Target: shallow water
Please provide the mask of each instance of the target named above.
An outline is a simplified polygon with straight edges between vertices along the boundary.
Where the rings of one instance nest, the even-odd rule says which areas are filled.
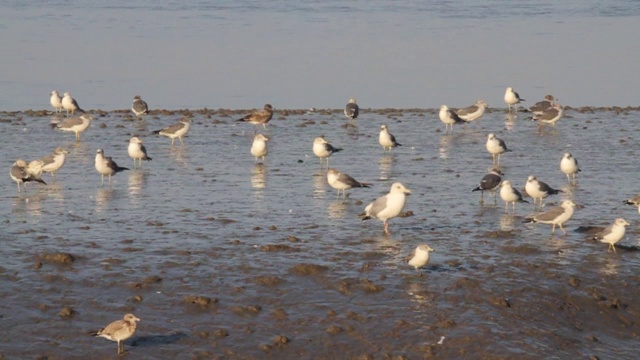
[[[503,111],[494,111],[473,124],[457,126],[447,135],[434,110],[365,110],[356,123],[347,124],[340,111],[278,113],[268,127],[269,153],[264,164],[256,164],[249,153],[253,127],[231,121],[241,114],[194,112],[193,126],[183,145],[170,146],[170,140],[149,135],[151,131],[175,122],[180,114],[156,113],[134,122],[128,113],[111,112],[98,116],[77,144],[71,134],[50,130],[51,118],[9,113],[0,115],[0,130],[11,137],[0,145],[7,170],[16,158],[38,159],[58,145],[70,149],[66,165],[48,186],[32,185],[20,195],[8,175],[2,183],[0,210],[3,220],[0,275],[1,354],[8,358],[81,359],[92,353],[99,358],[115,357],[116,344],[86,335],[131,311],[142,320],[136,333],[125,345],[134,358],[345,358],[365,356],[524,358],[590,356],[632,358],[638,351],[637,265],[638,257],[637,210],[621,202],[638,192],[635,184],[639,111],[569,111],[556,127],[538,127],[522,113],[510,120]],[[500,198],[494,206],[490,195],[479,205],[479,194],[471,192],[492,162],[483,145],[489,132],[495,132],[513,150],[502,157],[503,173],[520,189],[530,173],[566,193],[546,200],[547,207],[569,197],[582,207],[567,224],[567,236],[550,236],[550,226],[521,223],[532,210],[532,204],[517,204],[515,216],[506,214]],[[336,198],[310,149],[314,137],[322,134],[343,151],[331,157],[331,165],[375,186],[351,191],[347,204]],[[360,222],[357,214],[398,180],[413,191],[404,209],[415,215],[390,221],[391,236],[384,236],[380,221]],[[125,149],[131,135],[141,134],[152,160],[139,169],[116,174],[111,185],[102,186],[92,163],[96,148],[101,148],[121,166],[133,167]],[[622,216],[632,224],[616,255],[575,230],[580,226],[605,225]],[[422,241],[436,249],[427,268],[418,272],[407,266],[403,258]],[[582,167],[577,186],[569,186],[558,165],[564,151],[572,151]],[[379,126],[385,123],[403,146],[386,155],[377,142]],[[71,253],[77,260],[65,266],[46,259],[46,253]],[[189,295],[217,299],[206,306],[192,304]],[[69,319],[58,314],[65,306],[76,311]],[[290,342],[275,339],[284,335]]]

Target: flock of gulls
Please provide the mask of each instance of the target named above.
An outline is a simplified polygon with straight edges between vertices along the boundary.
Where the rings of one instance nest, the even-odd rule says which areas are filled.
[[[509,179],[504,179],[500,166],[501,155],[510,151],[503,140],[490,133],[484,146],[493,159],[493,165],[477,187],[471,191],[481,191],[481,202],[484,202],[484,191],[492,194],[495,202],[498,193],[505,204],[505,212],[515,211],[515,203],[528,203],[525,194],[532,198],[534,210],[533,216],[526,218],[525,222],[550,224],[554,235],[557,226],[566,235],[563,225],[573,216],[576,205],[572,200],[564,200],[560,205],[543,211],[543,199],[562,192],[537,179],[534,175],[529,176],[521,193]],[[43,173],[50,173],[52,177],[64,166],[67,150],[58,146],[51,154],[33,161],[17,160],[11,165],[10,176],[17,185],[19,194],[31,182],[46,183],[42,178]],[[360,216],[362,220],[377,219],[382,222],[384,234],[389,234],[389,220],[400,216],[411,190],[401,183],[397,182],[391,185],[389,193],[368,204]],[[93,117],[83,111],[68,91],[61,96],[57,91],[51,91],[50,104],[58,115],[66,111],[66,119],[50,124],[54,129],[75,134],[76,141],[80,141],[81,134],[89,128]],[[319,158],[321,170],[326,163],[327,183],[347,200],[347,191],[353,188],[366,188],[372,184],[358,181],[349,175],[329,166],[329,157],[343,149],[332,146],[322,135],[314,139],[312,150],[315,156]],[[264,130],[273,116],[274,108],[266,103],[263,108],[253,112],[236,121],[254,125],[254,137],[250,152],[257,162],[267,157],[269,136],[257,132],[261,124]],[[489,104],[480,99],[471,106],[455,110],[445,105],[440,106],[439,118],[445,125],[445,132],[453,131],[454,125],[474,122],[485,114]],[[132,314],[126,314],[122,320],[115,321],[93,335],[103,337],[118,343],[118,355],[124,352],[122,341],[131,337],[136,329],[136,322],[141,320]],[[556,122],[563,117],[563,108],[552,95],[547,95],[543,100],[528,108],[533,115],[532,120],[555,126]],[[612,224],[596,234],[593,238],[609,245],[608,251],[616,251],[615,244],[624,238],[628,221],[619,217]],[[103,187],[105,175],[111,185],[111,177],[129,168],[120,166],[101,149],[96,149],[95,169],[100,176]],[[152,133],[170,138],[172,147],[176,138],[184,145],[183,139],[190,129],[190,119],[184,117],[177,123]],[[140,137],[134,136],[129,140],[128,153],[135,166],[142,166],[142,162],[151,160]],[[429,253],[435,250],[426,244],[419,244],[407,259],[407,264],[417,269],[426,266],[429,260]],[[567,177],[568,182],[575,184],[577,174],[581,171],[577,160],[568,151],[561,159],[559,168]],[[401,145],[390,132],[387,125],[381,125],[378,140],[385,153]],[[505,90],[504,99],[510,115],[524,99],[510,87]],[[148,104],[138,96],[134,96],[131,109],[137,118],[149,113]],[[344,115],[350,120],[357,119],[360,111],[355,99],[351,98],[344,108]],[[624,203],[637,206],[640,213],[640,194]]]

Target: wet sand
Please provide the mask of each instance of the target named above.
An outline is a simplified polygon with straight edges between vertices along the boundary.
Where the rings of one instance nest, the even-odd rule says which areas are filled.
[[[65,166],[48,186],[30,185],[26,194],[17,194],[15,184],[6,174],[0,208],[3,220],[0,273],[0,313],[5,331],[0,332],[0,357],[57,359],[116,358],[116,343],[87,334],[130,312],[142,319],[134,336],[124,344],[130,358],[252,359],[347,358],[353,359],[478,358],[633,358],[639,349],[637,323],[640,319],[638,283],[638,211],[622,201],[640,192],[636,183],[640,108],[569,108],[556,127],[536,125],[520,112],[515,119],[496,109],[473,124],[454,127],[453,134],[446,134],[435,109],[363,109],[357,122],[347,122],[340,110],[277,110],[267,130],[271,139],[265,164],[256,164],[249,152],[254,127],[233,122],[248,110],[157,110],[138,121],[127,111],[90,111],[97,118],[76,144],[73,135],[50,130],[50,111],[0,112],[0,126],[7,140],[0,145],[7,170],[16,158],[38,159],[60,145],[70,150]],[[515,215],[504,213],[504,204],[485,193],[484,205],[472,191],[492,162],[483,146],[488,132],[495,132],[513,151],[502,156],[504,177],[520,190],[530,173],[566,193],[545,199],[548,207],[570,197],[581,207],[567,224],[568,235],[550,236],[550,226],[522,224],[533,204],[517,204]],[[331,157],[331,165],[373,185],[372,189],[352,189],[347,204],[336,198],[311,150],[312,139],[322,134],[335,146],[345,149]],[[357,215],[396,180],[413,190],[405,208],[409,216],[390,220],[390,236],[383,235],[380,221],[360,222]],[[131,135],[141,136],[153,161],[144,163],[143,168],[117,174],[111,186],[100,187],[100,177],[92,166],[96,148],[102,148],[122,166],[133,167],[125,149]],[[622,216],[631,224],[616,253],[607,252],[607,245],[590,241],[584,227],[605,225]],[[183,145],[170,146],[168,138],[151,136],[150,132],[175,122],[182,116],[191,116],[194,124]],[[416,271],[403,260],[422,241],[436,249],[427,268]],[[569,185],[558,164],[565,150],[581,161],[577,185]],[[384,154],[376,139],[383,122],[403,146]]]

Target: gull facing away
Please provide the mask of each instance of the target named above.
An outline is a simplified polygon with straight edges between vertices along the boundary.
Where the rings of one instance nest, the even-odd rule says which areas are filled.
[[[255,134],[251,149],[251,153],[255,158],[256,163],[260,157],[264,163],[265,157],[268,153],[267,143],[270,139],[268,137],[262,134]]]
[[[138,160],[141,168],[143,160],[148,161],[152,160],[152,158],[148,157],[147,152],[142,140],[135,136],[130,139],[128,147],[128,154],[133,160],[135,169],[136,165],[136,160]]]
[[[143,100],[141,98],[139,95],[135,95],[133,100],[131,109],[133,113],[137,116],[139,116],[144,114],[148,114],[149,112],[147,103]]]
[[[429,260],[429,253],[435,251],[433,248],[426,244],[419,244],[416,248],[408,258],[408,264],[413,267],[417,270],[422,267],[426,266]]]
[[[112,159],[111,157],[105,157],[103,149],[97,149],[97,153],[95,159],[95,167],[97,171],[101,174],[102,182],[102,186],[104,183],[104,176],[107,175],[111,184],[111,176],[117,173],[126,170],[130,170],[127,168],[118,166]]]
[[[66,160],[66,156],[69,152],[65,149],[61,147],[58,147],[54,149],[53,153],[42,158],[38,160],[43,164],[41,168],[43,172],[49,172],[55,180],[55,172],[62,168]]]
[[[541,114],[548,109],[551,108],[554,103],[555,99],[553,95],[546,95],[542,101],[536,103],[530,107],[529,108],[530,111],[534,114]]]
[[[623,202],[623,203],[629,205],[638,206],[638,211],[640,214],[640,195],[637,195],[632,198],[624,201]]]
[[[617,243],[625,237],[626,230],[626,226],[630,225],[625,219],[621,218],[617,218],[614,223],[595,235],[594,239],[603,243],[609,243],[608,253],[612,250],[616,253],[615,244]]]
[[[385,234],[389,234],[388,227],[388,220],[397,217],[402,211],[404,207],[407,195],[411,194],[411,191],[398,182],[392,184],[391,188],[389,193],[377,199],[366,207],[364,213],[360,215],[363,221],[374,218],[383,221],[383,229]]]
[[[487,151],[492,154],[493,160],[493,164],[500,164],[500,157],[503,153],[512,151],[506,147],[505,142],[501,139],[497,138],[493,133],[489,133],[487,138],[486,147]]]
[[[530,218],[525,219],[524,222],[528,222],[550,224],[552,225],[552,234],[554,234],[556,225],[558,225],[563,232],[563,234],[567,234],[562,225],[568,221],[572,217],[574,212],[575,204],[572,200],[564,200],[561,205],[552,208],[544,212]]]
[[[173,147],[176,137],[180,140],[181,144],[184,144],[183,138],[188,132],[190,128],[190,120],[187,118],[181,118],[178,123],[169,126],[159,130],[153,131],[152,134],[155,134],[168,137],[171,139],[171,144]]]
[[[255,111],[248,115],[235,121],[240,122],[246,122],[257,126],[258,125],[262,124],[265,130],[266,128],[266,124],[272,119],[273,115],[273,109],[271,104],[265,104],[263,109]],[[258,131],[254,126],[254,132]]]
[[[508,106],[508,112],[511,113],[511,107],[523,101],[525,101],[525,99],[520,98],[519,94],[512,89],[512,87],[508,87],[505,92],[504,99]]]
[[[453,110],[449,109],[447,105],[443,105],[440,107],[439,116],[440,120],[445,124],[445,133],[450,126],[452,132],[453,130],[453,125],[457,123],[465,123]]]
[[[62,131],[73,132],[75,133],[76,141],[80,141],[80,134],[89,128],[92,119],[94,118],[88,114],[83,114],[79,117],[75,118],[69,118],[60,123],[51,123],[52,128],[57,129]]]
[[[482,100],[477,100],[474,105],[460,109],[455,112],[461,120],[468,122],[472,122],[478,119],[483,116],[488,106],[486,102]]]
[[[123,319],[112,322],[104,328],[91,334],[92,335],[98,337],[103,337],[109,340],[118,342],[118,355],[125,353],[123,341],[131,337],[135,332],[137,326],[136,322],[142,320],[131,314],[126,314]]]
[[[62,99],[61,103],[63,107],[66,111],[68,116],[69,113],[73,114],[76,110],[84,113],[84,110],[80,108],[78,104],[74,98],[73,98],[69,92],[65,92]]]
[[[403,146],[397,142],[394,136],[391,133],[390,134],[386,125],[381,125],[380,129],[381,129],[379,136],[379,142],[383,147],[384,151],[388,150],[391,151],[394,147],[401,146]]]
[[[348,189],[355,188],[368,188],[373,184],[367,183],[363,183],[356,180],[352,177],[347,174],[341,173],[336,169],[332,168],[327,170],[327,181],[329,185],[333,188],[337,190],[337,196],[340,197],[340,192],[342,189],[343,197],[346,201],[347,196],[346,193]]]
[[[350,98],[349,102],[345,105],[344,112],[345,116],[351,120],[353,120],[357,118],[359,114],[359,107],[356,102],[356,98]]]
[[[55,113],[61,113],[63,109],[62,100],[62,98],[58,92],[59,91],[53,90],[50,94],[50,102],[51,106],[55,109]]]
[[[563,115],[563,109],[561,104],[555,103],[551,107],[539,114],[533,116],[532,120],[537,121],[541,123],[550,124],[555,126],[555,124]]]
[[[10,172],[10,176],[17,184],[19,194],[21,191],[21,184],[24,184],[25,191],[26,193],[26,183],[33,181],[39,182],[46,185],[46,182],[41,179],[37,171],[30,169],[25,160],[19,159],[13,163]]]
[[[539,199],[540,207],[542,207],[542,200],[550,195],[554,195],[564,191],[554,189],[544,182],[540,181],[534,176],[530,174],[525,185],[525,189],[526,193],[534,199],[534,209],[538,199]]]
[[[560,170],[566,175],[569,182],[573,181],[575,184],[576,180],[576,174],[582,170],[579,168],[577,159],[568,152],[566,152],[561,160],[560,165]]]
[[[481,191],[481,203],[483,203],[483,196],[485,190],[493,194],[494,198],[494,204],[496,201],[496,191],[500,186],[502,180],[501,176],[504,175],[499,169],[498,167],[493,167],[488,169],[488,173],[482,177],[480,184],[476,188],[472,189],[472,192]]]
[[[322,167],[323,159],[326,159],[327,167],[329,166],[329,158],[332,154],[343,150],[340,148],[334,148],[329,142],[324,139],[324,136],[320,136],[314,139],[314,143],[312,148],[313,152],[320,160],[321,167]]]
[[[505,211],[508,211],[508,206],[510,202],[512,205],[512,210],[515,210],[515,202],[521,202],[528,203],[528,201],[524,200],[522,194],[516,189],[512,185],[510,180],[504,180],[501,185],[500,195],[502,199],[505,203]]]

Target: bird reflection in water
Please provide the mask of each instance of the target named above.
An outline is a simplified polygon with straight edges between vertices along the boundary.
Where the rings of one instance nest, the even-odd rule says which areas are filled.
[[[501,231],[511,231],[515,230],[515,216],[511,214],[507,213],[503,214],[500,220],[500,227]]]
[[[341,199],[339,199],[330,202],[327,208],[327,212],[329,219],[343,219],[345,216],[346,211],[347,207],[347,203]]]
[[[105,210],[108,204],[111,200],[113,196],[114,191],[112,187],[100,187],[97,191],[95,199],[96,201],[96,212],[101,212]]]
[[[133,199],[137,199],[141,194],[143,187],[145,183],[145,177],[146,175],[143,169],[135,169],[129,173],[128,184],[128,190],[129,194]]]
[[[607,275],[618,275],[618,268],[620,264],[619,260],[618,258],[614,256],[615,257],[607,257],[605,261],[607,262],[602,264],[599,270],[602,274]]]
[[[169,149],[169,154],[172,159],[176,162],[180,164],[184,167],[188,166],[188,159],[190,154],[188,148],[188,146],[171,146]]]
[[[39,192],[37,193],[30,194],[27,196],[18,196],[14,198],[13,209],[20,212],[23,211],[30,215],[37,216],[42,216],[42,201],[47,197],[46,193]]]
[[[328,186],[327,177],[325,170],[321,170],[312,176],[314,188],[313,193],[313,199],[323,199],[326,192],[326,186]]]
[[[505,118],[505,124],[504,122],[505,130],[506,130],[510,132],[514,130],[515,126],[515,120],[517,119],[517,115],[512,113],[508,113]]]
[[[343,125],[343,127],[345,127],[347,131],[347,133],[351,139],[356,140],[359,138],[359,130],[357,125],[357,121],[354,119],[349,119],[348,122]]]
[[[440,139],[439,153],[439,157],[442,159],[447,159],[449,156],[448,151],[451,146],[452,138],[453,140],[453,135],[451,134],[444,134]]]
[[[394,155],[389,153],[387,153],[380,158],[379,163],[380,176],[380,180],[389,180],[391,176],[394,160]]]
[[[264,190],[266,187],[266,169],[264,163],[256,163],[253,167],[251,173],[251,183],[253,190],[254,188],[253,195],[255,200],[264,200]]]

